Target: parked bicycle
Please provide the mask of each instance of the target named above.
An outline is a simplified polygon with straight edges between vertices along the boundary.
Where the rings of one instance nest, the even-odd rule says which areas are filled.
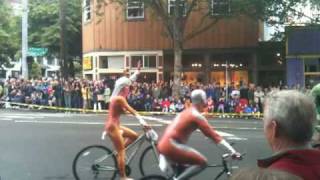
[[[77,154],[73,162],[73,174],[76,180],[81,180],[100,179],[107,180],[114,180],[118,173],[118,168],[116,158],[117,152],[113,151],[109,148],[101,145],[93,145],[84,148]],[[158,152],[156,148],[156,144],[158,139],[157,133],[151,128],[149,129],[144,129],[144,133],[139,136],[136,141],[135,141],[126,148],[127,155],[126,162],[126,173],[128,176],[131,174],[131,170],[130,165],[132,161],[146,142],[148,145],[144,150],[139,160],[139,170],[142,175],[146,175],[147,170],[148,168],[148,172],[152,173],[151,168],[153,163],[155,166],[154,170],[160,171],[158,165],[159,161],[158,156],[159,158]]]
[[[233,159],[231,156],[231,154],[224,154],[221,156],[222,162],[221,160],[221,164],[209,164],[207,168],[221,168],[221,171],[212,179],[216,180],[220,178],[224,177],[223,174],[226,177],[230,177],[232,174],[233,169],[237,168],[239,167],[233,166],[232,165]],[[169,162],[170,166],[170,167],[165,176],[164,175],[152,174],[144,177],[139,180],[174,180],[174,177],[178,177],[187,167],[188,166],[177,164],[170,164]],[[240,159],[238,160],[241,160],[245,154],[242,154]]]

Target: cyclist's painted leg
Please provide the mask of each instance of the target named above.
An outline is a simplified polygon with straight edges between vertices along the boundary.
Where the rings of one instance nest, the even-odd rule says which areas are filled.
[[[134,131],[129,128],[122,126],[120,126],[121,131],[122,129],[122,135],[124,139],[125,137],[125,144],[124,146],[126,147],[132,143],[138,138],[138,134]]]
[[[176,158],[174,160],[180,164],[187,164],[192,165],[189,167],[182,173],[177,177],[176,178],[177,180],[181,180],[190,178],[198,174],[202,171],[207,167],[207,160],[201,153],[194,149],[186,145],[182,144],[179,143],[174,140],[171,140],[171,146],[172,144],[175,150],[176,156]]]
[[[120,128],[116,127],[113,127],[111,131],[111,129],[108,130],[108,134],[112,142],[114,147],[116,150],[118,154],[117,153],[117,158],[118,166],[120,177],[121,178],[125,179],[126,178],[125,169],[125,151],[124,140],[121,134],[121,132]]]

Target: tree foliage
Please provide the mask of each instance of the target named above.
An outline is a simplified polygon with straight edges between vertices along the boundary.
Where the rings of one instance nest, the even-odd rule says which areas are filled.
[[[60,43],[60,25],[59,12],[60,8],[59,4],[59,0],[30,0],[29,11],[29,47],[38,47],[49,48],[49,56],[59,57]],[[81,56],[82,52],[82,38],[81,25],[82,21],[81,14],[81,0],[69,0],[65,2],[66,8],[64,8],[65,20],[65,37],[64,44],[66,55],[66,60],[69,62],[68,65],[72,64],[73,60]],[[70,67],[61,67],[67,69]]]
[[[6,0],[0,0],[0,53],[0,70],[4,67],[11,67],[10,60],[13,60],[19,49],[20,45],[20,28],[21,30],[20,22],[21,22],[19,18],[15,16],[12,12],[12,10]]]
[[[37,79],[41,77],[41,67],[37,62],[33,61],[31,67],[30,77],[34,79]]]

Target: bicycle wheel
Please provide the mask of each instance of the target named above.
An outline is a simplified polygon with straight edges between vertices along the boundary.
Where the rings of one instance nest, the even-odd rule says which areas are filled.
[[[141,180],[167,180],[167,178],[163,176],[159,175],[148,175],[150,176],[146,176],[140,179]]]
[[[116,159],[112,151],[107,148],[103,146],[95,145],[91,146],[89,146],[80,151],[76,156],[73,162],[73,174],[76,180],[104,180],[108,179],[113,180],[115,177],[117,170],[117,164]]]
[[[159,162],[158,157],[158,153],[155,151],[151,145],[144,150],[140,158],[139,164],[140,172],[142,176],[151,175],[157,175],[166,176],[166,174],[161,171],[158,165]]]

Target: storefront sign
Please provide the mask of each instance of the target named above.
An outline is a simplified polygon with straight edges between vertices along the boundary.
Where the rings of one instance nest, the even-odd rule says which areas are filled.
[[[93,69],[92,64],[92,57],[84,57],[83,60],[83,70],[92,70]]]

